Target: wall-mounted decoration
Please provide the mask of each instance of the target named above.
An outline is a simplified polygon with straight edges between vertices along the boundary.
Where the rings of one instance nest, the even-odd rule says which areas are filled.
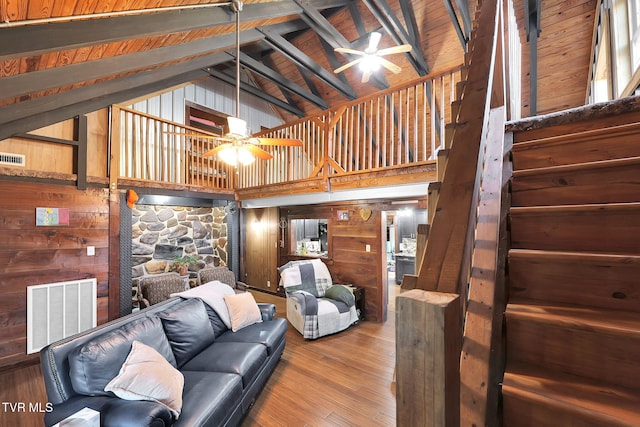
[[[359,212],[361,217],[365,222],[368,221],[372,214],[372,210],[369,208],[361,208]]]
[[[69,226],[69,210],[66,208],[58,208],[40,207],[36,209],[36,226]]]
[[[337,211],[337,217],[339,221],[345,221],[349,220],[349,211],[345,210],[341,210]]]

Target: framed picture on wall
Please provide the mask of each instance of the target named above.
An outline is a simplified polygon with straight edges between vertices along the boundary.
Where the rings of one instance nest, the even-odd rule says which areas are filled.
[[[337,219],[340,221],[345,221],[349,220],[349,211],[345,210],[341,210],[337,211]]]

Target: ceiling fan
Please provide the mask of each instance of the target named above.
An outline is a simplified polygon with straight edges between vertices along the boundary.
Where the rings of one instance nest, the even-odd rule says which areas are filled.
[[[203,154],[203,156],[216,156],[226,163],[236,166],[239,163],[246,165],[252,163],[256,157],[266,161],[274,156],[258,146],[302,146],[302,141],[298,139],[250,137],[248,133],[247,122],[239,118],[240,107],[240,36],[240,22],[239,15],[243,5],[242,0],[232,0],[232,7],[236,15],[236,108],[235,117],[231,116],[227,117],[228,127],[228,133],[222,136],[208,136],[198,135],[199,137],[210,138],[220,143],[220,144]]]
[[[361,83],[367,83],[372,72],[379,70],[380,65],[396,74],[400,72],[401,68],[383,57],[391,54],[409,52],[412,48],[411,44],[405,44],[378,50],[378,45],[382,35],[380,32],[373,31],[370,35],[368,47],[363,51],[347,48],[335,48],[334,50],[340,53],[357,55],[359,57],[334,70],[334,73],[339,73],[354,65],[359,64],[363,72]]]

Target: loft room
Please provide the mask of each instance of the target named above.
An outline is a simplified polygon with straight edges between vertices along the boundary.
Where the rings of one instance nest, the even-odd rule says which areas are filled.
[[[127,245],[122,246],[124,229],[131,231],[132,211],[127,205],[127,189],[141,196],[136,206],[162,206],[161,197],[172,197],[175,205],[216,209],[225,212],[234,236],[219,236],[209,261],[229,266],[239,278],[264,295],[282,298],[277,267],[301,256],[291,236],[291,221],[328,219],[327,261],[336,278],[364,287],[366,321],[383,325],[396,315],[388,272],[388,225],[405,207],[427,211],[428,234],[415,232],[424,245],[417,250],[414,271],[402,280],[402,291],[449,289],[427,273],[447,270],[447,262],[457,265],[454,282],[460,281],[462,261],[442,249],[464,245],[446,235],[447,220],[468,224],[469,207],[455,197],[468,182],[461,178],[463,169],[454,140],[482,128],[481,105],[504,106],[503,136],[517,142],[533,139],[518,133],[532,130],[541,138],[551,138],[546,126],[591,136],[610,128],[633,134],[636,86],[634,2],[620,2],[609,8],[594,0],[568,6],[562,2],[498,3],[495,22],[480,15],[493,2],[449,2],[416,5],[406,1],[246,2],[239,16],[241,53],[235,56],[235,16],[229,4],[174,4],[158,11],[152,5],[94,10],[67,1],[55,2],[51,8],[33,1],[24,9],[1,3],[3,42],[0,117],[0,152],[25,159],[25,166],[1,166],[6,242],[0,276],[7,295],[2,310],[5,320],[3,367],[7,374],[37,364],[37,355],[26,354],[27,286],[87,278],[97,278],[96,316],[99,324],[122,316],[134,309],[130,295],[135,279]],[[198,125],[217,116],[244,118],[255,137],[297,138],[310,145],[281,149],[267,147],[272,158],[236,168],[218,162],[217,158],[194,159],[186,169],[187,150],[174,163],[144,160],[152,155],[150,136],[203,131],[200,137],[185,136],[204,151],[211,130]],[[576,259],[592,259],[578,271],[589,272],[624,257],[632,267],[637,263],[634,199],[628,195],[584,201],[575,197],[572,202],[554,202],[550,205],[587,205],[579,216],[591,219],[594,204],[612,203],[598,233],[609,233],[610,249],[590,231],[567,232],[563,240],[583,242],[588,249],[559,247]],[[527,389],[523,384],[528,360],[501,362],[486,355],[481,359],[493,385],[507,377],[509,387],[490,387],[487,408],[457,412],[461,418],[504,419],[534,404],[516,399],[501,412],[490,404],[497,394]],[[334,50],[339,47],[365,51],[372,31],[381,32],[380,49],[409,43],[412,51],[386,57],[402,69],[397,74],[385,68],[365,82],[357,66],[333,73],[352,59]],[[617,324],[627,320],[615,310],[634,312],[629,268],[603,280],[607,285],[597,313]],[[564,370],[555,380],[553,389],[596,383],[618,390],[631,386],[596,376],[589,365],[587,373]],[[515,273],[517,265],[571,265],[570,261],[531,260],[523,250],[509,254],[511,275],[502,281],[508,289],[529,289]],[[67,209],[69,226],[37,227],[36,208]],[[540,298],[534,291],[515,301],[510,312],[506,296],[490,306],[520,326],[523,302]],[[554,236],[555,228],[531,219],[522,237],[512,233],[510,246],[519,249],[535,235]],[[571,194],[603,193],[635,178],[619,178],[611,185],[582,184]],[[481,29],[501,36],[499,47],[481,52],[474,48],[493,37],[475,38]],[[592,307],[571,288],[552,303]],[[400,391],[410,386],[402,355],[395,354]],[[493,72],[489,91],[471,67]],[[508,214],[513,227],[519,215],[528,216],[526,208]],[[235,84],[236,56],[241,59],[240,85]],[[466,211],[467,221],[441,213]],[[581,181],[561,177],[550,181],[578,185]],[[169,130],[148,131],[161,123],[174,126]],[[512,207],[519,187],[512,183]],[[544,166],[564,166],[555,158]],[[621,223],[619,234],[606,227]],[[485,93],[479,99],[466,86]],[[5,400],[18,402],[26,399],[9,395]],[[392,242],[392,256],[403,240]],[[638,157],[629,149],[623,158]],[[610,342],[598,335],[595,343]],[[591,158],[586,163],[612,159]]]

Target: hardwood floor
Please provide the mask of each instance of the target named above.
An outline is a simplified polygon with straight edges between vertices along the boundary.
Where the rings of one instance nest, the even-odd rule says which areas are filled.
[[[364,321],[343,332],[308,342],[290,325],[287,334],[287,343],[281,361],[243,423],[243,427],[256,426],[395,426],[395,385],[393,378],[395,363],[395,313],[390,311],[387,322],[383,324]],[[285,316],[286,311],[284,299],[260,292],[253,292],[257,302],[276,302],[278,315]]]
[[[243,423],[242,427],[261,426],[395,426],[395,385],[393,378],[395,363],[395,338],[393,305],[390,303],[389,320],[384,324],[364,321],[341,333],[306,342],[294,328],[290,327],[287,333],[287,344],[280,362]],[[47,399],[38,364],[0,373],[0,427],[41,427]],[[285,302],[283,298],[262,292],[252,292],[257,302],[274,302],[277,307],[277,316],[285,316]],[[25,404],[23,410],[15,404]],[[392,293],[399,287],[393,286]],[[395,299],[391,293],[390,300]]]

